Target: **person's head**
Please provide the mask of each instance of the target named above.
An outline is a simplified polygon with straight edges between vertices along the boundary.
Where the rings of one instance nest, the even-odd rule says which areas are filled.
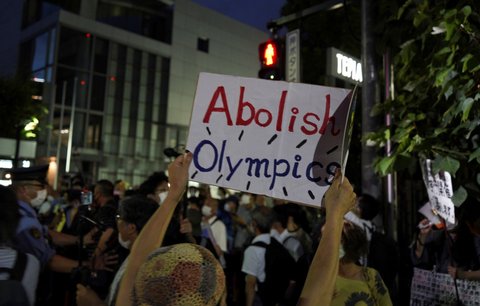
[[[372,220],[380,213],[381,208],[381,204],[377,199],[372,196],[368,194],[363,194],[357,198],[357,208],[360,218],[362,219],[371,221]]]
[[[254,199],[254,203],[258,206],[265,206],[266,200],[264,195],[257,194],[253,194]]]
[[[207,217],[211,217],[217,214],[218,207],[219,201],[216,199],[210,197],[206,199],[205,200],[204,204],[202,208],[202,212],[203,216]]]
[[[10,188],[0,185],[0,244],[10,244],[14,238],[20,217],[18,204],[15,192]]]
[[[124,248],[130,249],[141,230],[158,207],[158,204],[153,200],[142,195],[136,195],[122,200],[117,213],[117,227],[119,234],[119,242]]]
[[[143,263],[136,277],[134,286],[133,295],[134,305],[159,305],[170,306],[178,305],[201,306],[214,306],[218,304],[225,290],[225,278],[222,267],[213,255],[206,249],[198,245],[183,243],[159,248],[150,255],[145,263]]]
[[[344,221],[341,239],[341,248],[343,249],[344,255],[340,254],[342,262],[347,263],[354,263],[358,262],[360,258],[368,253],[368,243],[366,235],[363,229],[352,223],[348,221]]]
[[[272,228],[276,230],[280,233],[281,233],[287,228],[288,222],[288,216],[285,205],[278,205],[273,207],[274,215],[272,224]]]
[[[231,213],[236,213],[238,209],[239,202],[238,197],[237,197],[233,195],[225,199],[224,208],[225,211]]]
[[[108,180],[102,179],[104,180],[100,180],[95,184],[93,196],[96,203],[101,206],[103,205],[114,197],[114,186],[112,182]]]
[[[47,197],[48,193],[46,187],[47,186],[46,177],[48,169],[48,164],[43,166],[38,166],[27,168],[17,168],[10,171],[12,183],[14,189],[19,200],[26,202],[30,204],[34,207],[38,207],[44,203]]]
[[[252,213],[251,230],[253,234],[257,235],[265,233],[269,233],[272,225],[273,220],[273,216],[272,211],[271,209],[265,206],[259,206],[254,209]]]
[[[217,191],[217,195],[219,199],[225,199],[228,195],[228,191],[226,189],[222,187],[218,187]]]
[[[151,198],[155,201],[160,205],[165,199],[168,193],[169,187],[168,178],[163,171],[158,171],[160,172],[155,172],[150,176],[140,185],[139,189],[139,193],[140,193]]]

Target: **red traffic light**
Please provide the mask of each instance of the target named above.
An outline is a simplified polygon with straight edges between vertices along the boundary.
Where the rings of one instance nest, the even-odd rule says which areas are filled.
[[[278,57],[279,47],[276,41],[271,40],[266,42],[259,45],[259,58],[263,67],[273,67],[278,65]]]

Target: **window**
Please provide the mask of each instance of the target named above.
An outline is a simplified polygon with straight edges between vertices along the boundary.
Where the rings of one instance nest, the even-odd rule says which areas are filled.
[[[207,38],[201,38],[199,37],[197,41],[197,50],[207,53],[209,52],[209,39]]]

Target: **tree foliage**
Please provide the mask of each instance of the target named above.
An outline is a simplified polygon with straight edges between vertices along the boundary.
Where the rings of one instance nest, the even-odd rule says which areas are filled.
[[[0,78],[0,137],[11,138],[17,138],[17,128],[22,130],[22,136],[25,137],[26,132],[22,129],[25,125],[35,119],[41,119],[47,112],[46,108],[42,105],[41,101],[31,99],[33,95],[38,95],[38,91],[33,81],[19,77],[14,78]]]
[[[383,47],[390,47],[394,55],[394,79],[395,93],[392,99],[375,105],[373,115],[391,114],[394,124],[364,137],[382,147],[389,140],[393,146],[390,156],[380,156],[375,163],[376,171],[382,174],[414,168],[420,158],[430,158],[434,160],[433,168],[437,171],[442,170],[448,171],[455,179],[457,203],[466,198],[465,192],[478,192],[480,173],[480,106],[480,3],[474,0],[468,1],[447,1],[409,0],[402,3],[393,1],[381,8],[383,16],[391,16],[381,22]]]

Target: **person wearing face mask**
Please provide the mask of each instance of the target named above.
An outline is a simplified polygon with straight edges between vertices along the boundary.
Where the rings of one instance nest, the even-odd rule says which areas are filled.
[[[36,305],[49,305],[51,296],[50,293],[52,288],[46,288],[49,282],[42,281],[43,278],[49,279],[51,271],[66,273],[70,273],[74,269],[78,267],[78,261],[67,258],[57,254],[55,250],[49,243],[49,238],[57,245],[63,246],[75,244],[79,242],[79,237],[50,231],[39,222],[35,208],[42,204],[47,197],[46,182],[46,176],[49,165],[26,168],[19,168],[10,170],[12,184],[11,188],[15,191],[18,201],[20,217],[13,243],[15,248],[22,252],[34,255],[40,262],[43,272],[40,277],[38,292],[43,294],[37,294],[37,298]],[[92,242],[88,238],[86,242]],[[85,266],[89,262],[83,262]]]
[[[223,258],[223,253],[227,252],[227,233],[225,225],[222,220],[217,217],[217,212],[219,203],[218,200],[210,197],[208,197],[205,201],[202,207],[203,222],[202,227],[202,240],[201,245],[209,249],[208,245],[211,243],[213,247],[212,253],[218,258]]]
[[[338,275],[336,279],[334,295],[331,304],[331,306],[361,303],[368,305],[392,305],[388,290],[379,273],[375,269],[362,266],[358,263],[361,257],[366,255],[368,251],[368,243],[364,230],[349,221],[344,221],[339,252],[339,262]]]
[[[152,199],[161,205],[167,196],[169,188],[168,178],[163,170],[158,172],[155,172],[144,181],[140,186],[138,192]]]
[[[121,246],[126,249],[130,250],[133,244],[140,233],[143,227],[153,214],[158,208],[158,203],[142,195],[136,195],[125,199],[121,202],[116,216],[118,232],[118,240]],[[118,287],[125,271],[128,261],[128,256],[123,262],[117,272],[110,287],[106,300],[102,300],[93,290],[80,284],[77,285],[77,297],[76,301],[78,306],[86,306],[115,305],[116,296],[119,288]]]

